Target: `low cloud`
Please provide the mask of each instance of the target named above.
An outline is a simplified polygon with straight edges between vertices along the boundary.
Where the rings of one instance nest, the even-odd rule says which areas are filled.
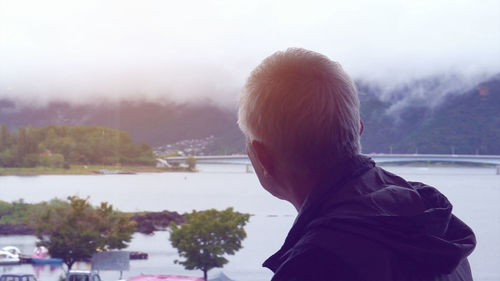
[[[390,100],[392,91],[416,80],[433,76],[444,77],[443,87],[437,86],[430,91],[416,88],[408,92],[408,96],[397,100],[394,110],[419,96],[432,95],[429,106],[439,101],[442,95],[468,85],[482,77],[500,72],[500,3],[496,1],[433,1],[403,2],[394,0],[368,1],[314,1],[307,4],[301,1],[141,1],[83,1],[79,2],[57,1],[33,1],[30,5],[20,1],[0,0],[0,98],[12,98],[34,104],[44,104],[49,101],[60,100],[82,103],[98,102],[102,100],[137,99],[188,101],[207,98],[226,106],[234,106],[240,89],[249,73],[262,59],[276,51],[292,47],[303,47],[320,52],[341,63],[352,77],[380,85],[382,98]],[[459,84],[447,83],[446,76],[451,76]]]

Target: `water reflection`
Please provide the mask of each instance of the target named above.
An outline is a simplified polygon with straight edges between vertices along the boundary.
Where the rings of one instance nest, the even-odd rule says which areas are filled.
[[[51,265],[32,265],[33,269],[33,271],[38,280],[42,280],[41,276],[49,276],[53,277],[62,274],[62,266],[61,264],[57,265]]]

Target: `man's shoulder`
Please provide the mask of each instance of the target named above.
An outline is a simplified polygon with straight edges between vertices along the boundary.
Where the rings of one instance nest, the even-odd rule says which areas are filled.
[[[431,271],[427,268],[414,264],[407,264],[407,257],[374,252],[352,251],[350,253],[350,257],[345,255],[346,251],[342,253],[334,252],[328,249],[322,248],[312,243],[304,243],[298,245],[290,250],[287,258],[279,267],[275,272],[272,281],[307,281],[311,280],[320,281],[324,280],[326,281],[349,280],[353,281],[362,280],[383,280],[406,281],[410,280],[417,281],[426,280],[453,281],[457,280],[466,281],[472,281],[472,276],[469,264],[467,259],[462,260],[455,270],[449,273],[440,273]],[[354,250],[345,248],[347,251]]]
[[[309,200],[297,219],[282,249],[265,262],[265,266],[275,271],[277,280],[440,280],[441,275],[451,278],[442,280],[471,280],[471,274],[460,273],[468,254],[472,251],[475,241],[472,231],[451,214],[451,206],[446,197],[434,188],[421,183],[409,182],[378,167],[374,167],[335,188],[329,189],[321,189]],[[454,237],[462,237],[461,244],[446,239],[450,234]],[[453,278],[460,275],[465,278]]]
[[[309,228],[298,240],[293,247],[288,250],[282,257],[280,265],[276,271],[276,280],[365,280],[371,277],[377,277],[377,280],[390,280],[393,263],[396,258],[393,252],[387,247],[365,236],[361,228],[357,231],[350,231],[348,224],[339,223],[337,227],[317,227]]]
[[[304,245],[292,249],[288,258],[276,271],[272,281],[279,281],[283,280],[292,281],[298,281],[315,280],[319,281],[326,280],[330,281],[339,280],[361,280],[354,269],[350,266],[342,261],[342,259],[333,254],[329,251],[316,246],[312,244]]]

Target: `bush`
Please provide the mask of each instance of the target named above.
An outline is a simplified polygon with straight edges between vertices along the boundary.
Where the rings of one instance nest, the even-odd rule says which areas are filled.
[[[46,167],[50,167],[51,165],[51,155],[47,153],[43,154],[39,157],[39,165]]]
[[[192,156],[188,156],[190,157],[187,157],[185,161],[188,166],[189,170],[194,170],[196,167],[196,159]]]
[[[61,154],[53,154],[51,158],[51,166],[53,167],[62,168],[65,162],[65,159],[63,155]]]
[[[10,149],[5,149],[5,150],[0,152],[0,167],[11,167],[15,166],[15,159]]]
[[[65,160],[64,156],[61,154],[57,154],[59,153],[53,154],[45,153],[39,157],[39,165],[43,166],[48,167],[62,168],[64,166]]]
[[[30,168],[35,167],[38,165],[39,161],[39,155],[35,153],[34,153],[26,155],[23,159],[23,167],[28,167]]]

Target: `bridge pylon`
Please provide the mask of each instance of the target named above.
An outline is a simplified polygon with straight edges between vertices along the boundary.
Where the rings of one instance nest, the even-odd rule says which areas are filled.
[[[253,168],[252,164],[247,164],[246,167],[246,173],[253,173]]]

